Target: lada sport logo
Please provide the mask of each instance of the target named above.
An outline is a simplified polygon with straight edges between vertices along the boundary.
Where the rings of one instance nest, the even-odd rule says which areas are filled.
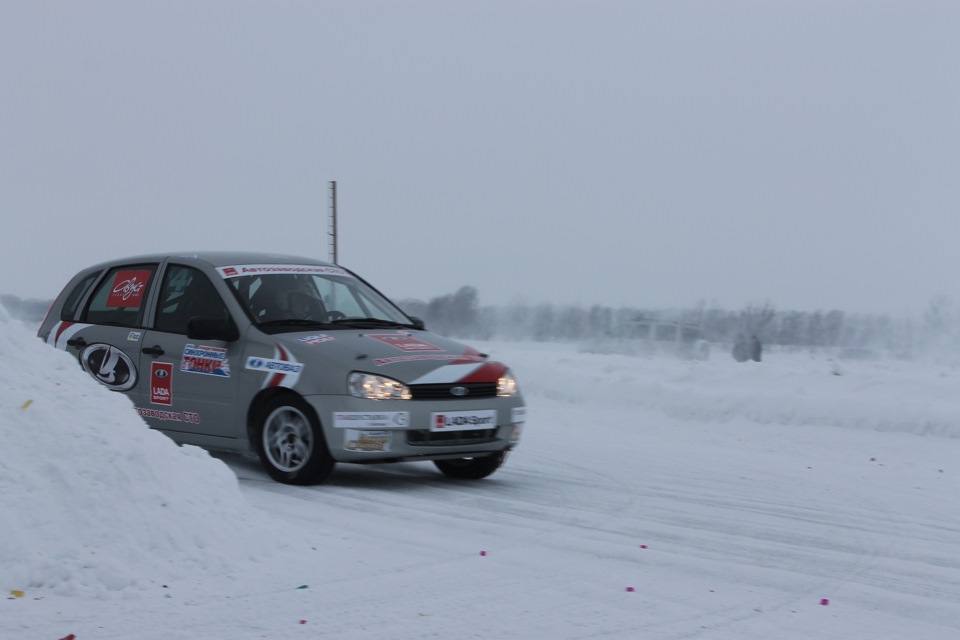
[[[137,382],[137,372],[132,360],[121,350],[108,344],[97,343],[86,346],[79,354],[81,367],[102,384],[115,391],[125,391],[134,387]]]

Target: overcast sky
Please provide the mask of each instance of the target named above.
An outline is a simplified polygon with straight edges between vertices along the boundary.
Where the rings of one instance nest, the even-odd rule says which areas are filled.
[[[523,301],[662,307],[714,302],[729,309],[768,301],[780,309],[918,312],[936,295],[956,296],[960,260],[960,1],[687,1],[517,0],[387,2],[265,0],[0,2],[0,274],[0,293],[52,298],[75,271],[93,262],[142,252],[211,249],[264,250],[327,258],[328,181],[337,180],[339,195],[339,260],[394,298],[428,298],[472,284],[485,305]]]

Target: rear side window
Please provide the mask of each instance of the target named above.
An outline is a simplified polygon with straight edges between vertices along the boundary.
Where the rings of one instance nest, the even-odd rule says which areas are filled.
[[[187,324],[190,318],[199,316],[229,319],[229,313],[220,295],[205,274],[193,268],[179,265],[171,265],[167,270],[160,296],[156,317],[155,328],[160,331],[187,334]]]
[[[70,291],[65,300],[60,313],[60,319],[64,321],[69,321],[73,320],[78,307],[80,303],[93,285],[100,273],[95,271],[84,278]]]
[[[112,269],[94,292],[83,320],[88,323],[131,327],[141,327],[147,295],[156,268],[156,264],[127,266]]]

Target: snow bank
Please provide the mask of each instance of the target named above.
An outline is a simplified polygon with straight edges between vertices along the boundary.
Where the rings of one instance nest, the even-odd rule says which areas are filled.
[[[279,533],[271,522],[242,498],[235,475],[227,466],[196,447],[179,447],[161,433],[148,429],[125,396],[102,388],[81,370],[74,357],[44,344],[0,308],[0,361],[4,362],[0,380],[0,516],[4,538],[0,546],[0,588],[103,597],[120,592],[131,593],[178,577],[222,575],[264,558],[264,551],[278,548]]]
[[[892,360],[844,362],[822,354],[775,352],[764,353],[764,361],[739,363],[726,354],[716,353],[707,361],[686,361],[668,357],[648,356],[638,357],[581,353],[572,345],[509,343],[483,345],[495,357],[508,346],[510,367],[515,371],[534,411],[538,396],[577,404],[601,402],[605,407],[649,411],[666,419],[679,421],[722,422],[744,419],[762,424],[815,425],[960,438],[960,398],[956,390],[960,381],[960,368],[943,365]]]

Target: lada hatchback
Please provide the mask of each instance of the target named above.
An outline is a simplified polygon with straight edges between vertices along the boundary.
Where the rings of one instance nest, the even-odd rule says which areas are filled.
[[[518,441],[525,421],[525,405],[513,374],[505,365],[468,346],[427,331],[421,320],[409,316],[357,275],[342,266],[304,258],[263,254],[211,252],[144,256],[110,261],[81,270],[67,285],[52,306],[38,333],[49,344],[74,354],[85,371],[106,387],[128,395],[145,422],[178,442],[218,450],[256,453],[270,476],[283,483],[310,484],[326,478],[336,462],[367,463],[431,460],[442,473],[457,478],[482,479],[495,471]]]

